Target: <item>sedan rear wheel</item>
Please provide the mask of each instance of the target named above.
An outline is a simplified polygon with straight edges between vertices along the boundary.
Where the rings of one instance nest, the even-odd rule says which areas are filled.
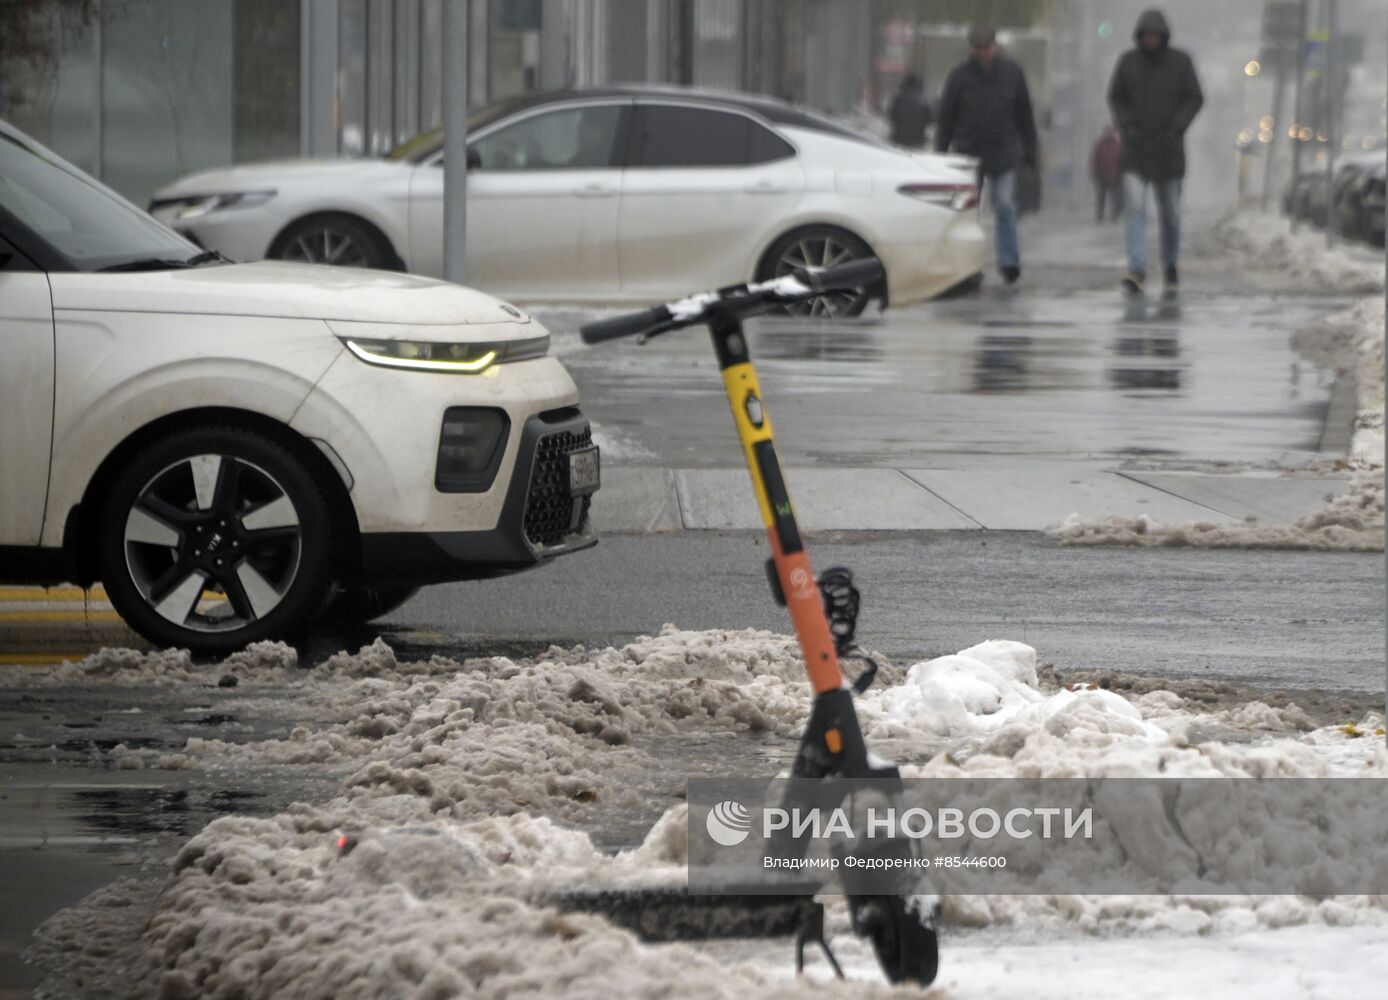
[[[261,639],[289,637],[300,629],[322,602],[332,579],[328,559],[329,512],[320,487],[287,449],[265,437],[235,428],[200,428],[162,439],[128,466],[115,483],[101,516],[101,570],[111,602],[133,628],[155,643],[220,654]]]
[[[831,226],[815,226],[789,233],[774,244],[765,257],[757,280],[765,280],[790,274],[796,270],[819,271],[872,256],[872,252],[865,242],[850,232]],[[871,298],[883,294],[879,287],[856,292],[848,291],[824,294],[786,307],[787,313],[828,318],[860,315]]]

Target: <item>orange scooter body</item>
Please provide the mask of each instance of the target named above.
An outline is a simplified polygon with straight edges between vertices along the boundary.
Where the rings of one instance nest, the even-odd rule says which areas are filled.
[[[720,360],[724,385],[769,541],[782,594],[801,647],[810,682],[816,695],[843,687],[843,674],[818,585],[802,541],[774,447],[772,426],[763,401],[757,375],[747,355],[740,331],[720,330],[715,323],[714,336]]]

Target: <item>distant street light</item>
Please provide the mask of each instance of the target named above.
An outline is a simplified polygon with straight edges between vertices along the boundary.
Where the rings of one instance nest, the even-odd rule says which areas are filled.
[[[1261,70],[1261,63],[1257,60],[1251,60],[1246,65],[1244,69],[1245,74],[1250,77],[1258,75]]]

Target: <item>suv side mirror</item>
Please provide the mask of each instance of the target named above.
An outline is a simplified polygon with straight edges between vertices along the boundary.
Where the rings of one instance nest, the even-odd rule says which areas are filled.
[[[468,170],[482,169],[482,161],[480,155],[476,150],[469,148],[467,153],[466,164]]]

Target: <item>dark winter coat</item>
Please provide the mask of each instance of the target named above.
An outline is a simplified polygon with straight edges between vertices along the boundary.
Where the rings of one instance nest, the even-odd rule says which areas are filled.
[[[1150,180],[1165,181],[1185,176],[1184,135],[1203,104],[1203,95],[1190,55],[1169,45],[1170,31],[1161,11],[1149,10],[1140,15],[1134,35],[1136,41],[1145,33],[1159,34],[1164,42],[1151,53],[1139,45],[1121,56],[1109,85],[1108,102],[1122,139],[1121,163],[1123,172],[1133,172]]]
[[[921,149],[926,143],[925,135],[927,127],[933,122],[933,114],[919,87],[903,86],[893,98],[888,113],[891,124],[890,141],[897,145]]]
[[[989,70],[973,58],[955,68],[948,76],[940,103],[934,146],[941,152],[954,151],[979,158],[981,172],[986,176],[997,176],[1015,168],[1021,162],[1035,164],[1038,142],[1031,101],[1024,73],[1019,65],[999,53]]]

